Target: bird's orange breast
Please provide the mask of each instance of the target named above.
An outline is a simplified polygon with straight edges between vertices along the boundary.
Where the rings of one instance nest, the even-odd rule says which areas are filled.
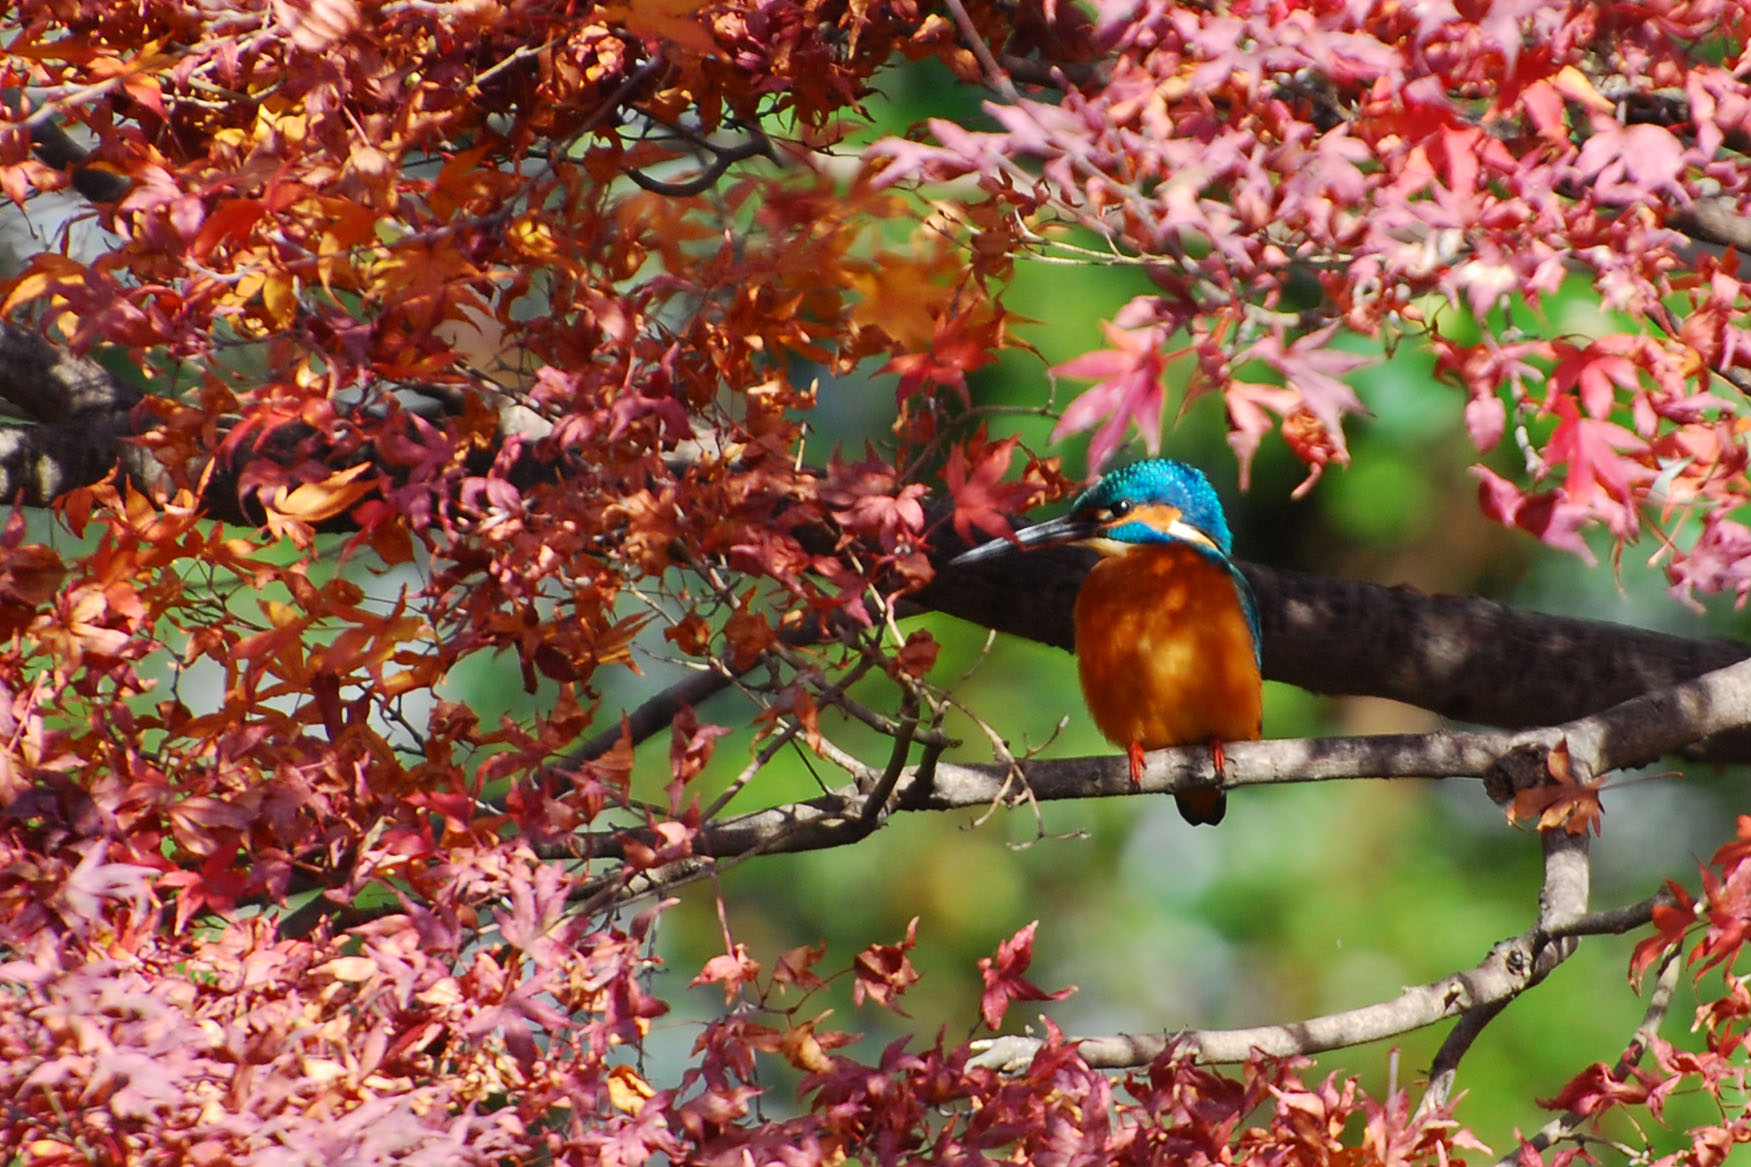
[[[1225,568],[1189,546],[1164,545],[1137,548],[1099,561],[1082,584],[1075,607],[1076,654],[1084,697],[1095,722],[1106,738],[1123,747],[1135,741],[1147,750],[1215,740],[1253,740],[1261,733],[1261,678],[1251,634],[1234,581]]]

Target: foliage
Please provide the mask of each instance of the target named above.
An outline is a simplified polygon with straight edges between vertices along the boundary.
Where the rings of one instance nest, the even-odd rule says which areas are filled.
[[[1737,215],[1751,191],[1747,13],[1736,3],[1038,3],[799,0],[117,2],[40,0],[5,16],[0,191],[57,230],[0,289],[0,309],[70,352],[129,368],[113,395],[153,473],[91,473],[45,495],[86,549],[72,556],[35,541],[17,511],[0,537],[0,991],[0,1147],[29,1162],[557,1161],[571,1163],[966,1160],[1442,1164],[1479,1145],[1447,1111],[1259,1053],[1226,1077],[1174,1043],[1115,1079],[1054,1028],[1013,1075],[941,1035],[862,1052],[819,1002],[830,982],[903,1017],[916,937],[867,945],[834,977],[824,949],[751,952],[730,920],[694,985],[722,987],[725,1005],[667,1080],[644,1062],[660,1017],[652,937],[674,890],[752,854],[856,842],[880,825],[950,744],[945,720],[962,707],[930,632],[897,623],[951,546],[1006,532],[1010,515],[1072,491],[1059,461],[1023,446],[983,377],[1030,342],[1004,299],[1018,264],[1043,259],[1141,270],[1152,285],[1104,323],[1106,344],[1054,370],[1089,385],[1064,407],[1031,390],[1024,410],[1105,463],[1134,429],[1153,451],[1169,409],[1216,397],[1244,471],[1273,430],[1314,480],[1347,458],[1365,348],[1421,347],[1462,403],[1486,514],[1587,558],[1595,527],[1620,548],[1651,529],[1675,592],[1751,594],[1743,391],[1751,387]],[[1690,961],[1725,978],[1698,1053],[1651,1040],[1656,1069],[1588,1069],[1552,1104],[1587,1115],[1661,1100],[1692,1079],[1724,1105],[1675,1155],[1705,1165],[1751,1136],[1742,1101],[1745,821],[1692,897],[1678,887],[1634,961],[1638,976],[1707,922]],[[886,65],[927,60],[996,95],[976,125],[940,118],[859,149]],[[1063,998],[1029,979],[1033,924],[983,960],[982,1020],[995,1032],[1010,1004]],[[794,823],[733,816],[730,801],[785,803],[768,764],[794,750],[844,772]],[[811,420],[872,375],[892,426],[855,453],[810,444]],[[1551,829],[1597,823],[1596,778],[1563,768],[1567,795],[1522,791],[1516,805]],[[724,734],[693,707],[731,685],[753,699],[748,761],[722,781]],[[1611,318],[1595,336],[1564,332],[1540,310],[1578,272]],[[690,674],[624,718],[615,697],[659,657]],[[495,677],[503,708],[471,709],[450,679],[476,667]],[[97,417],[63,401],[23,443]],[[40,499],[7,450],[8,491]],[[1022,770],[993,731],[1005,779]]]

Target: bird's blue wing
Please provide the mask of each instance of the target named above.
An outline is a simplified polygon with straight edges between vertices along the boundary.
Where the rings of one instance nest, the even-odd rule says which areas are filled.
[[[1251,633],[1256,662],[1262,666],[1262,635],[1259,615],[1255,597],[1248,581],[1233,562],[1224,558],[1225,563],[1236,588],[1247,624]]]
[[[1256,662],[1262,666],[1262,637],[1260,619],[1255,596],[1247,579],[1231,559],[1212,548],[1199,546],[1198,550],[1209,559],[1225,568],[1233,583],[1251,636]]]

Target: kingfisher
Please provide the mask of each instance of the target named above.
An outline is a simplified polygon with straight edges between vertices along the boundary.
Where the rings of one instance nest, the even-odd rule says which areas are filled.
[[[1259,617],[1250,586],[1231,560],[1231,535],[1217,495],[1202,472],[1178,461],[1151,458],[1111,471],[1076,499],[1067,515],[1018,530],[1009,538],[990,541],[955,558],[956,564],[989,560],[1019,549],[1071,544],[1089,547],[1101,555],[1079,588],[1074,611],[1074,634],[1079,676],[1086,705],[1102,735],[1127,751],[1133,785],[1141,783],[1144,750],[1208,742],[1218,778],[1224,773],[1223,743],[1260,737],[1262,706]],[[1218,824],[1226,810],[1225,792],[1218,788],[1176,793],[1179,811],[1189,824]]]

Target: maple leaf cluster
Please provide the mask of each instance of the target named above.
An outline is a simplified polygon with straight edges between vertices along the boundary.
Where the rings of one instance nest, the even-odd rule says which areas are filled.
[[[1029,252],[1068,262],[1141,264],[1159,289],[1130,302],[1106,326],[1108,346],[1058,366],[1058,376],[1093,381],[1061,414],[1054,438],[1092,430],[1090,461],[1104,464],[1133,429],[1154,453],[1168,399],[1220,395],[1243,471],[1273,427],[1316,479],[1328,464],[1349,459],[1343,426],[1365,406],[1344,378],[1366,359],[1336,344],[1341,333],[1432,348],[1440,375],[1466,392],[1465,424],[1482,454],[1514,432],[1520,458],[1498,456],[1476,468],[1487,514],[1591,560],[1585,531],[1600,526],[1621,544],[1653,524],[1674,590],[1751,593],[1751,534],[1731,513],[1749,499],[1743,439],[1751,366],[1742,320],[1751,290],[1738,250],[1697,252],[1698,244],[1743,243],[1742,216],[1751,191],[1751,81],[1746,80],[1747,13],[1740,3],[1568,4],[1243,4],[1210,8],[1097,2],[1083,35],[1102,52],[1097,69],[1065,67],[1051,93],[1009,88],[984,108],[999,128],[975,131],[941,118],[928,122],[929,138],[879,142],[883,184],[965,182],[979,191],[943,187],[979,263],[995,268]],[[1610,317],[1593,335],[1568,337],[1544,317],[1545,304],[1575,278],[1589,281]],[[1727,231],[1698,224],[1707,208],[1733,223]]]
[[[5,526],[0,681],[7,745],[0,771],[0,1082],[10,1102],[0,1143],[33,1161],[510,1160],[629,1162],[758,1139],[756,1054],[819,1069],[845,1040],[801,1020],[771,1038],[715,1027],[703,1070],[662,1091],[632,1069],[662,1003],[648,993],[654,911],[616,928],[641,876],[692,860],[700,827],[728,800],[702,779],[726,728],[680,713],[660,795],[635,792],[634,734],[600,704],[605,677],[661,655],[728,679],[747,673],[765,760],[795,740],[820,749],[818,714],[858,669],[916,694],[936,655],[928,636],[894,634],[892,601],[929,577],[919,466],[942,462],[950,409],[934,393],[988,360],[1003,314],[939,235],[889,244],[884,223],[910,224],[910,200],[841,178],[829,153],[888,60],[960,52],[914,5],[765,0],[719,4],[286,0],[236,5],[55,0],[12,15],[0,29],[0,192],[63,227],[0,287],[0,309],[79,354],[98,347],[135,368],[149,392],[135,426],[162,479],[95,482],[60,499],[61,519],[94,548],[75,563],[28,539],[19,514]],[[912,356],[932,354],[907,380],[908,412],[885,456],[800,458],[818,375]],[[1014,443],[975,452],[980,525],[1046,492],[1002,484]],[[536,712],[470,709],[450,680],[471,666],[501,676]],[[857,973],[860,999],[888,1003],[916,977],[899,948]],[[77,168],[48,165],[36,151],[51,131],[90,142]],[[220,495],[256,529],[211,523],[204,511]],[[742,961],[705,973],[734,986]]]
[[[1719,1106],[1719,1121],[1702,1124],[1686,1132],[1687,1143],[1666,1160],[1706,1167],[1727,1162],[1737,1147],[1751,1142],[1751,1119],[1742,1102],[1751,1073],[1751,984],[1734,966],[1751,934],[1751,816],[1739,815],[1735,840],[1722,845],[1700,868],[1702,897],[1694,897],[1677,882],[1668,881],[1667,899],[1653,911],[1654,934],[1637,944],[1629,966],[1632,981],[1641,982],[1657,965],[1666,977],[1688,968],[1699,989],[1706,973],[1720,971],[1720,994],[1700,1001],[1691,1030],[1701,1036],[1700,1048],[1684,1048],[1664,1038],[1654,1029],[1637,1033],[1627,1057],[1614,1066],[1598,1062],[1585,1068],[1543,1105],[1597,1122],[1611,1111],[1641,1107],[1657,1122],[1665,1122],[1668,1100],[1690,1092],[1700,1092]],[[1653,1065],[1638,1064],[1646,1056]],[[1561,1161],[1575,1158],[1566,1151]]]

